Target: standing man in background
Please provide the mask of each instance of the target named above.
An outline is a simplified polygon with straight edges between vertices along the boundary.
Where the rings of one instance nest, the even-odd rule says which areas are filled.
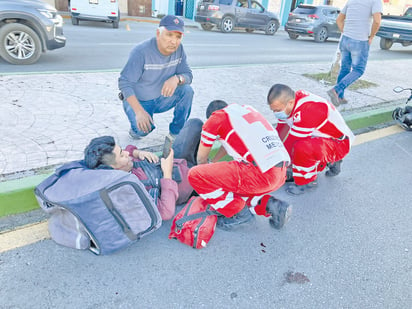
[[[181,42],[184,31],[184,21],[180,18],[173,15],[167,15],[161,19],[156,36],[139,44],[133,49],[125,66],[121,72],[118,83],[124,110],[131,124],[129,134],[132,138],[139,139],[150,133],[155,127],[153,120],[153,113],[162,113],[174,108],[174,116],[172,121],[169,125],[169,136],[172,141],[183,127],[190,114],[193,96],[193,91],[190,85],[192,81],[192,72],[187,62],[186,55]]]
[[[327,92],[330,98],[332,103],[336,106],[347,103],[347,101],[344,97],[344,90],[362,76],[365,70],[368,58],[369,50],[370,46],[375,35],[379,29],[381,21],[382,9],[382,0],[348,0],[346,4],[337,18],[336,22],[342,34],[339,47],[341,54],[341,66],[336,85]]]

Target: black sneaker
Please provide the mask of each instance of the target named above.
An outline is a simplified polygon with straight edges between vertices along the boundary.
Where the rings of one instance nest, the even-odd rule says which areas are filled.
[[[313,181],[305,185],[297,185],[294,183],[289,186],[286,190],[287,193],[291,195],[300,195],[305,193],[306,192],[311,191],[317,188],[317,184],[318,185],[316,180]]]
[[[254,215],[252,214],[247,206],[245,206],[240,212],[231,217],[219,216],[217,222],[217,227],[224,230],[231,230],[235,227],[242,224],[246,223],[254,219]]]
[[[338,175],[341,171],[341,168],[342,160],[332,163],[328,163],[327,165],[329,169],[330,170],[326,171],[325,175],[329,177],[333,177]]]
[[[280,229],[281,228],[289,221],[292,211],[292,205],[291,205],[284,201],[279,200],[273,197],[270,197],[267,203],[266,209],[269,214],[271,214],[271,216],[269,220],[270,225],[276,229]]]

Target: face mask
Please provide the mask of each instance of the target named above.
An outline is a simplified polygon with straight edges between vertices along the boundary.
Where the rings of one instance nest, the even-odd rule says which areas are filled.
[[[279,112],[274,112],[274,114],[277,119],[284,120],[288,118],[290,116],[286,114],[285,111],[281,111]]]

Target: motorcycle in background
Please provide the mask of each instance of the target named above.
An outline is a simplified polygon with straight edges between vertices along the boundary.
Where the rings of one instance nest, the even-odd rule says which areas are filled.
[[[408,131],[412,131],[412,106],[405,106],[404,108],[400,107],[396,108],[392,113],[392,117],[396,122],[399,125],[404,129]],[[412,99],[412,88],[408,88],[396,87],[392,90],[397,93],[400,93],[404,91],[410,91],[410,95],[408,99],[406,100],[405,104],[408,104]]]

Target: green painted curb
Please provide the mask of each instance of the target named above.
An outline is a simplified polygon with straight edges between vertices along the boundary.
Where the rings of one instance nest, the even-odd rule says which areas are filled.
[[[387,123],[393,120],[392,118],[392,114],[394,107],[390,105],[389,107],[381,108],[373,110],[353,113],[348,115],[344,115],[344,119],[353,132],[354,131],[365,128],[377,126],[377,125]]]
[[[19,179],[2,182],[0,182],[0,217],[27,212],[39,208],[37,201],[34,195],[34,188],[52,173],[50,173],[26,177]],[[354,131],[365,128],[372,127],[391,121],[392,119],[391,115],[393,110],[393,106],[382,108],[361,112],[354,112],[344,116],[344,118],[350,128]],[[216,152],[216,147],[211,153]],[[221,160],[226,160],[226,157]]]
[[[43,180],[51,174],[44,174],[42,175],[32,176],[0,183],[0,217],[15,214],[26,212],[38,208],[39,206],[36,199],[34,195],[34,188]]]

